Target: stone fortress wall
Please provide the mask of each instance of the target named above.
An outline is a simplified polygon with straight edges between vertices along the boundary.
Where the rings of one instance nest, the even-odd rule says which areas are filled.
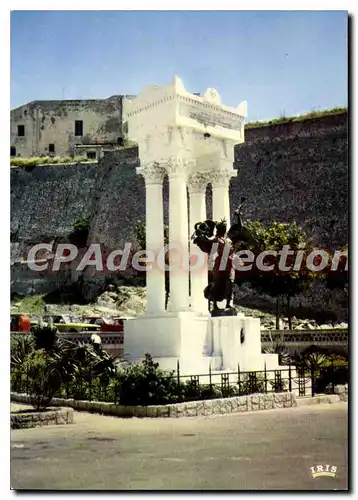
[[[239,177],[231,179],[230,190],[230,203],[232,213],[242,196],[247,197],[244,218],[258,219],[264,222],[294,220],[305,228],[314,238],[315,243],[325,248],[339,248],[348,243],[348,113],[342,113],[298,121],[245,129],[245,143],[235,148],[235,162]],[[145,191],[143,178],[137,175],[135,169],[139,164],[137,148],[114,151],[106,154],[98,163],[73,165],[56,165],[11,168],[11,212],[12,262],[22,259],[30,245],[44,241],[52,241],[56,238],[65,238],[72,230],[73,223],[81,217],[90,217],[91,223],[88,243],[100,243],[111,249],[123,248],[125,242],[134,240],[134,227],[137,221],[145,219]],[[297,305],[324,308],[322,301],[338,311],[339,319],[346,319],[347,309],[345,296],[332,296],[331,292],[314,290],[305,298],[297,297]],[[21,294],[28,289],[31,278],[19,263],[12,266],[12,290]],[[51,289],[58,278],[44,276],[40,290]],[[168,216],[168,183],[164,181],[164,218],[166,223]],[[93,283],[104,280],[104,276],[94,279],[85,274],[84,279]],[[211,190],[207,191],[208,216],[211,217],[210,208]]]

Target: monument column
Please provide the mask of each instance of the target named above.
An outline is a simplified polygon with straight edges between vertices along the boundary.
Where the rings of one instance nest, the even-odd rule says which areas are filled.
[[[147,314],[161,315],[165,313],[165,280],[164,267],[158,266],[158,255],[164,246],[163,198],[163,179],[166,171],[156,163],[151,163],[137,169],[137,173],[142,175],[145,179],[146,197],[146,249],[154,253],[154,262],[147,264],[152,267],[146,271],[147,305]]]
[[[189,310],[189,277],[188,226],[187,191],[186,180],[187,170],[186,172],[187,162],[179,157],[172,157],[167,164],[167,169],[169,180],[169,264],[170,295],[169,302],[169,309],[171,312]]]
[[[229,189],[229,185],[230,179],[233,175],[233,173],[227,170],[218,170],[220,171],[213,172],[211,177],[212,191],[212,208],[213,220],[219,221],[225,217],[227,224],[228,230],[230,226],[230,210]]]
[[[191,310],[203,313],[208,313],[208,304],[203,292],[208,283],[208,256],[204,253],[190,240],[190,254],[196,258],[193,264],[193,268],[190,272],[191,298]],[[209,177],[199,173],[191,175],[188,182],[189,196],[189,217],[190,221],[189,234],[191,235],[194,231],[194,227],[195,223],[206,220],[206,198],[205,200],[206,188],[209,181]]]

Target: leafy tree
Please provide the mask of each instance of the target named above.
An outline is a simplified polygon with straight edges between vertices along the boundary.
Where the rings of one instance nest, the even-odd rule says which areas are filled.
[[[236,282],[239,284],[245,281],[250,283],[253,287],[263,293],[267,293],[276,299],[276,329],[279,329],[280,305],[280,298],[285,298],[287,306],[287,314],[289,322],[289,328],[292,329],[291,318],[290,301],[292,297],[300,293],[305,290],[316,276],[309,270],[305,264],[308,253],[312,250],[311,242],[304,231],[295,223],[281,223],[275,222],[268,226],[265,226],[258,221],[250,221],[245,225],[253,236],[252,240],[249,244],[245,243],[241,243],[236,250],[250,250],[255,256],[255,261],[253,265],[252,271],[236,271]],[[279,252],[283,251],[284,246],[289,246],[289,250],[293,251],[295,255],[288,255],[284,264],[292,269],[288,271],[280,269],[280,259],[281,253],[275,256],[271,255],[267,255],[264,260],[265,266],[272,266],[272,270],[264,270],[260,269],[256,259],[261,252],[272,250]],[[295,271],[293,268],[297,254],[299,250],[303,251],[302,262],[299,270]]]
[[[43,349],[36,350],[27,356],[24,363],[23,372],[26,378],[26,389],[30,397],[30,401],[36,410],[41,411],[46,409],[55,395],[60,389],[62,382],[61,374],[57,368],[56,362],[50,354]]]

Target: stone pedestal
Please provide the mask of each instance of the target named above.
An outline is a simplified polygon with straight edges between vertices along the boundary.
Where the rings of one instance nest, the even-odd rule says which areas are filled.
[[[213,372],[222,371],[237,371],[239,366],[241,371],[249,371],[264,370],[266,361],[267,369],[275,369],[279,368],[277,355],[261,354],[260,320],[242,315],[237,316],[212,318],[189,312],[167,314],[156,318],[143,316],[138,318],[127,320],[125,329],[124,342],[124,351],[126,360],[133,361],[144,358],[146,353],[150,353],[162,369],[176,370],[179,361],[180,375],[209,374],[210,367]]]

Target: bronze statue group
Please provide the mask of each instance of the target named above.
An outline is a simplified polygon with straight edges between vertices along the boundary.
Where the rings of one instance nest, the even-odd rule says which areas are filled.
[[[240,205],[235,212],[235,220],[227,232],[227,224],[225,220],[217,222],[210,220],[196,223],[194,227],[194,232],[191,238],[194,244],[198,246],[203,252],[209,255],[214,256],[209,269],[208,284],[204,291],[204,295],[208,302],[208,306],[212,316],[231,315],[237,315],[236,309],[232,306],[233,294],[233,287],[235,280],[235,269],[233,261],[238,244],[242,242],[249,242],[252,237],[248,230],[243,226],[241,218],[241,208],[246,199],[242,197]],[[218,302],[226,300],[226,305],[223,310],[218,307]]]

